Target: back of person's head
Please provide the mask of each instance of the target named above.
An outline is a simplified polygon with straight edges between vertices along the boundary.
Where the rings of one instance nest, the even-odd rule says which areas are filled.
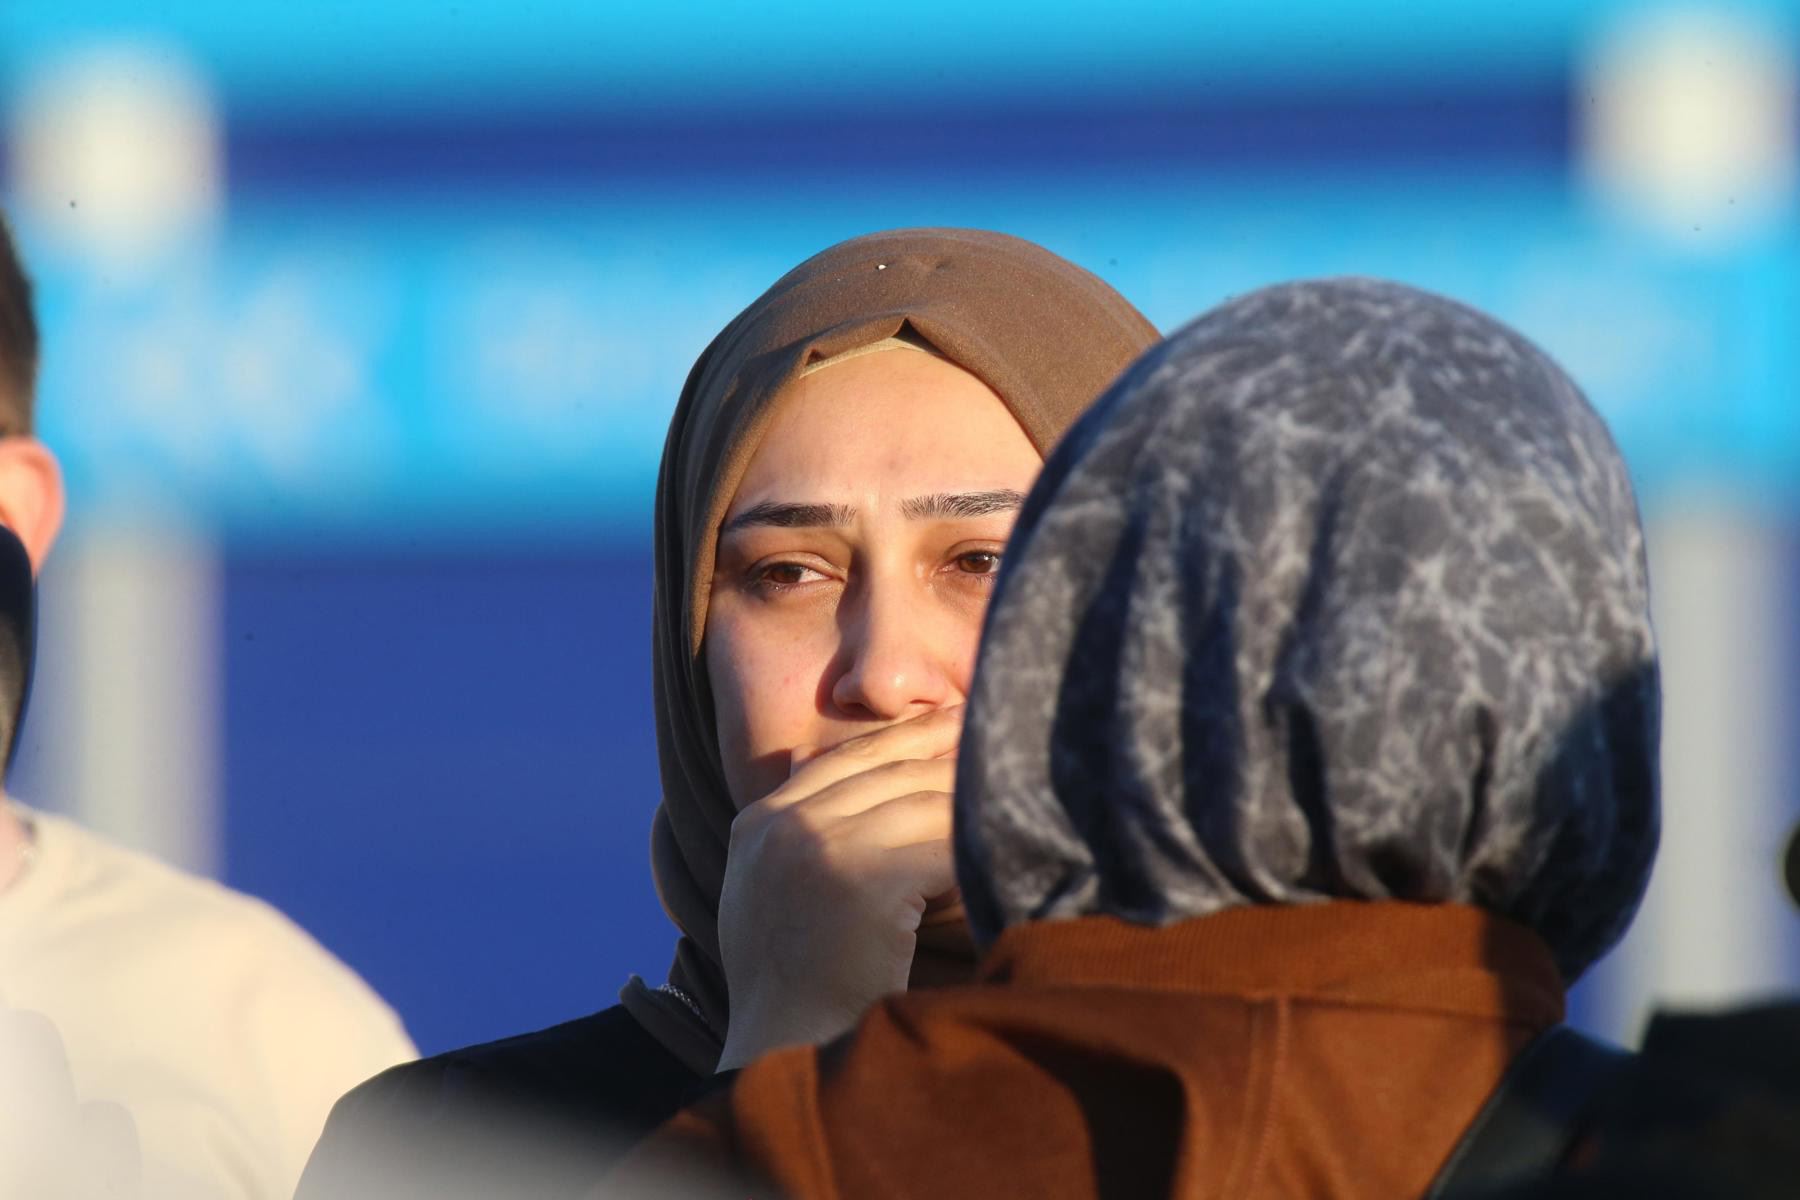
[[[0,213],[0,436],[31,433],[33,423],[33,402],[39,353],[39,338],[30,283],[4,215]]]
[[[1105,914],[1156,926],[1241,905],[1372,899],[1473,904],[1534,929],[1571,981],[1621,936],[1644,891],[1659,835],[1659,688],[1641,530],[1627,471],[1601,420],[1553,361],[1509,328],[1464,306],[1396,284],[1338,279],[1273,287],[1227,303],[1184,328],[1137,363],[1056,450],[1020,516],[990,610],[959,762],[956,821],[957,870],[974,931],[984,943],[1015,922]]]
[[[0,212],[0,771],[10,764],[30,683],[35,640],[34,575],[53,545],[62,521],[65,501],[60,468],[53,454],[33,436],[35,398],[40,346],[31,285],[4,214]]]

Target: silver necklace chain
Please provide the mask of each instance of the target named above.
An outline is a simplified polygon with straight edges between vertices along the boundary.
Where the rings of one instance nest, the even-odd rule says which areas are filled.
[[[677,1000],[693,1013],[709,1031],[711,1026],[704,1014],[694,1000],[681,989],[669,983],[663,983],[655,990],[668,994]]]

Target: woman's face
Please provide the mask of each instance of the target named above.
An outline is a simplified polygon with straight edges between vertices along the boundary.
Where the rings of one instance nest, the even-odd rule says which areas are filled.
[[[1040,455],[998,397],[976,377],[930,354],[890,349],[847,359],[800,379],[784,393],[721,525],[703,646],[728,787],[739,810],[769,793],[806,760],[852,737],[963,700],[970,681],[982,618],[1018,505],[1041,467]]]

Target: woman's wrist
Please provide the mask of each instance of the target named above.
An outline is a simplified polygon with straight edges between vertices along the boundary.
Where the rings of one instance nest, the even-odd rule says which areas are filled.
[[[813,1012],[790,997],[787,1002],[768,1005],[749,1004],[742,1013],[734,1006],[723,1050],[716,1070],[720,1072],[740,1068],[773,1051],[798,1045],[817,1045],[829,1040],[854,1024],[854,1016],[847,1020],[835,1019],[832,1015]],[[767,1012],[775,1012],[778,1016],[764,1017]]]
[[[784,1039],[761,1027],[757,1023],[748,1021],[741,1023],[734,1019],[715,1071],[720,1073],[738,1069],[747,1065],[771,1050],[795,1043],[801,1039]]]

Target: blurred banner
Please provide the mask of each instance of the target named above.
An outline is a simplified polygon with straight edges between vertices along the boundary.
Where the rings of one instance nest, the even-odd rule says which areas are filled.
[[[672,941],[649,884],[645,847],[657,791],[648,679],[649,502],[665,424],[690,363],[725,320],[791,265],[844,236],[895,225],[974,224],[1030,237],[1098,272],[1169,330],[1225,297],[1283,278],[1380,274],[1454,295],[1511,321],[1565,363],[1614,426],[1652,521],[1659,622],[1669,661],[1669,839],[1642,929],[1578,998],[1584,1022],[1628,1037],[1655,996],[1717,1001],[1800,983],[1800,922],[1780,900],[1776,832],[1799,815],[1800,645],[1792,615],[1800,595],[1800,228],[1795,205],[1799,7],[1791,3],[1414,3],[917,5],[872,19],[834,5],[322,4],[284,11],[202,0],[154,16],[126,2],[18,0],[0,9],[5,198],[38,281],[46,343],[40,425],[67,468],[75,511],[70,539],[46,578],[42,683],[17,790],[273,900],[345,956],[394,1001],[427,1051],[592,1011],[633,971],[659,976]],[[570,957],[569,928],[592,928],[591,952]]]

